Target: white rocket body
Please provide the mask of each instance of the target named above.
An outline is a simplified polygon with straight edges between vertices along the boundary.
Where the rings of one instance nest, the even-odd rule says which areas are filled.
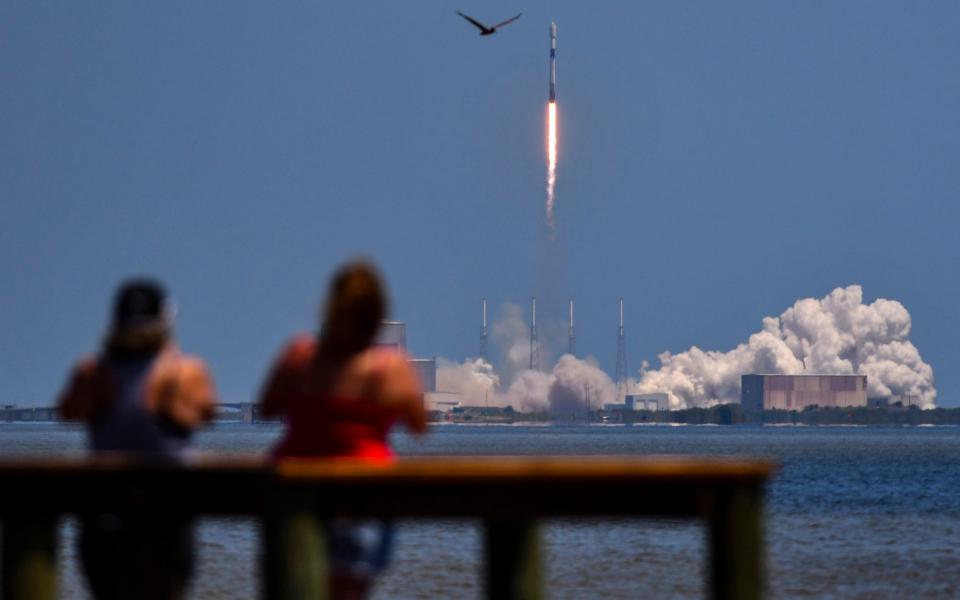
[[[550,29],[550,68],[549,91],[549,102],[556,102],[556,58],[557,36],[557,26],[555,22],[551,22]]]

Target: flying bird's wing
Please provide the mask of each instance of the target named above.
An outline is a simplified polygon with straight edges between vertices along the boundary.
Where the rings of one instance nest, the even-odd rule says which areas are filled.
[[[519,19],[522,14],[523,13],[518,13],[517,15],[507,20],[497,24],[493,26],[493,30],[499,28]]]
[[[458,15],[462,17],[477,27],[482,31],[486,31],[489,29],[483,24],[471,17],[459,11],[456,11]]]

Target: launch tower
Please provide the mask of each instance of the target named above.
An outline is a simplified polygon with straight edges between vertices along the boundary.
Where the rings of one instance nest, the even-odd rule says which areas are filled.
[[[623,298],[619,299],[619,322],[617,338],[616,380],[617,384],[617,402],[621,402],[626,394],[626,383],[627,375],[625,338],[623,308]]]
[[[536,323],[536,298],[532,298],[532,316],[530,332],[530,349],[529,370],[540,371],[540,349]]]
[[[487,302],[484,297],[482,300],[482,316],[481,329],[479,343],[479,358],[486,362],[489,362],[488,355],[487,324]]]

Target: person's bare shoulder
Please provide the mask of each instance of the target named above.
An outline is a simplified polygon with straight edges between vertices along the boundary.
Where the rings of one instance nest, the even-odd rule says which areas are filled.
[[[408,399],[412,397],[419,397],[422,393],[422,387],[417,373],[410,364],[409,356],[402,350],[390,348],[375,348],[372,363],[377,372],[384,394],[392,399]]]
[[[212,393],[212,377],[209,369],[205,361],[197,355],[181,355],[179,363],[179,367],[181,372],[181,379],[189,385],[194,386],[202,386],[209,387]]]

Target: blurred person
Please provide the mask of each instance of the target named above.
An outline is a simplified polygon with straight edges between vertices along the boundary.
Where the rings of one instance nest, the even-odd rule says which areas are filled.
[[[174,309],[162,284],[150,279],[134,279],[124,282],[116,293],[110,325],[99,354],[80,359],[57,403],[61,418],[86,423],[91,451],[124,452],[146,460],[178,460],[188,448],[191,433],[213,417],[216,398],[213,382],[202,359],[180,353],[172,336]],[[103,513],[81,515],[80,555],[92,593],[99,599],[182,597],[192,569],[193,557],[192,523],[181,515],[156,514],[131,516]]]
[[[319,335],[303,334],[294,337],[282,351],[268,376],[260,398],[263,416],[283,416],[287,427],[284,435],[273,452],[275,458],[296,457],[347,457],[389,462],[393,456],[387,437],[394,424],[401,423],[415,433],[423,433],[427,427],[420,382],[404,351],[398,348],[374,345],[374,341],[387,311],[387,299],[379,274],[372,265],[358,260],[344,266],[332,277]],[[372,519],[357,520],[337,517],[326,522],[334,599],[365,598],[374,576],[387,565],[392,544],[393,528],[389,522]]]

